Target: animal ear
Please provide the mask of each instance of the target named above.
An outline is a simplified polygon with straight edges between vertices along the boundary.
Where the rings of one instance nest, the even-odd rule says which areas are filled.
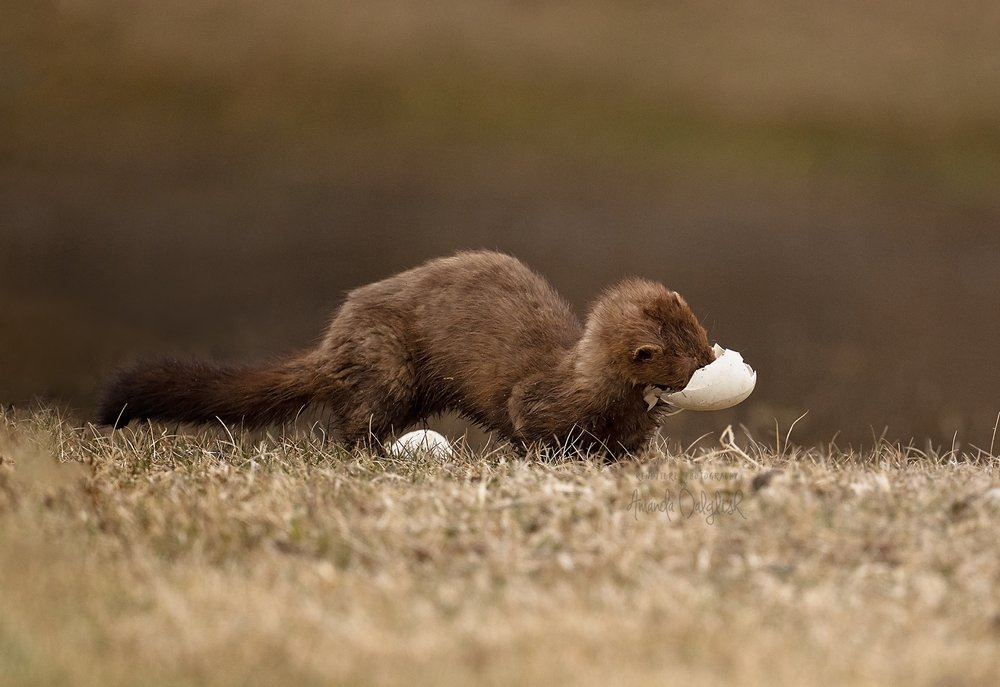
[[[632,355],[633,362],[645,362],[651,360],[663,351],[662,347],[656,345],[646,344],[635,349]]]

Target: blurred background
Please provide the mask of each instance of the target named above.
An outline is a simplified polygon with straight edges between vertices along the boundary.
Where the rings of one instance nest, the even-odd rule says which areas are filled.
[[[420,3],[386,2],[197,0],[5,0],[0,8],[0,401],[17,405],[50,401],[87,420],[101,383],[116,365],[147,355],[186,354],[247,361],[312,344],[346,290],[459,248],[495,248],[513,253],[547,276],[581,313],[598,290],[626,274],[653,277],[684,293],[715,339],[741,352],[760,374],[756,393],[737,410],[668,420],[667,433],[681,441],[740,422],[764,441],[808,410],[793,434],[799,442],[871,443],[872,437],[988,446],[1000,400],[1000,5],[993,0],[847,2],[426,0]]]

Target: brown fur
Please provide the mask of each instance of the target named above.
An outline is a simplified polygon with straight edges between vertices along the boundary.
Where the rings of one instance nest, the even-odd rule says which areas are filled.
[[[136,366],[121,373],[108,389],[100,414],[102,422],[119,426],[144,418],[190,422],[224,421],[256,426],[291,418],[304,406],[321,402],[333,410],[335,428],[350,445],[385,438],[430,415],[451,409],[518,444],[550,444],[584,449],[602,448],[616,455],[641,449],[656,430],[663,413],[648,410],[642,392],[648,383],[677,390],[685,386],[693,371],[714,359],[706,334],[683,298],[661,285],[642,279],[627,279],[606,290],[594,303],[584,326],[547,282],[513,257],[481,250],[433,260],[418,267],[350,292],[315,349],[272,365],[234,367],[171,361]]]

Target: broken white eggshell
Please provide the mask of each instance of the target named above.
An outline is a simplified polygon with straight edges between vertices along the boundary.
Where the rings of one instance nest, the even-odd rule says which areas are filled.
[[[671,393],[665,392],[660,394],[659,399],[666,404],[685,410],[704,411],[720,410],[734,406],[746,399],[754,390],[757,376],[755,371],[743,361],[741,354],[736,351],[725,349],[717,344],[713,348],[716,358],[713,362],[695,371],[685,388],[680,391]]]
[[[391,456],[399,458],[417,455],[426,453],[439,458],[447,458],[452,456],[453,450],[448,439],[439,433],[432,430],[417,430],[405,434],[400,437],[388,447],[388,452]]]

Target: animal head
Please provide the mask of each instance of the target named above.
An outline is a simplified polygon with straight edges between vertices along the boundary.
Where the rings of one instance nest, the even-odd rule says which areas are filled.
[[[619,378],[637,385],[652,385],[674,390],[683,389],[696,370],[712,362],[715,357],[705,330],[682,296],[660,284],[642,279],[628,279],[605,291],[592,308],[585,328],[584,345],[605,353],[605,362]]]

